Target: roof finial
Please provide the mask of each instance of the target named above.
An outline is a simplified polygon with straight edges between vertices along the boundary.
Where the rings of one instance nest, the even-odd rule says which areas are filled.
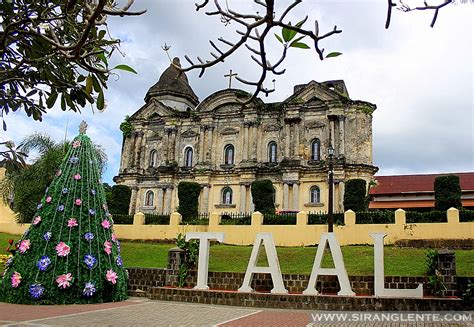
[[[80,124],[79,127],[79,133],[82,134],[86,134],[86,131],[88,126],[86,122],[86,121],[83,120]]]

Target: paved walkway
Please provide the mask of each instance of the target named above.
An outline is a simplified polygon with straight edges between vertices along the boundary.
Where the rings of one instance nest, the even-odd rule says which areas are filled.
[[[137,298],[132,298],[124,302],[86,305],[29,306],[0,303],[0,325],[5,326],[161,326],[221,326],[225,327],[248,326],[318,326],[322,325],[329,326],[474,326],[474,321],[462,323],[415,323],[411,324],[390,322],[380,323],[343,322],[322,324],[313,323],[313,315],[317,313],[313,311],[265,309],[220,306],[175,302],[152,301],[147,299]],[[474,311],[470,313],[474,320]]]

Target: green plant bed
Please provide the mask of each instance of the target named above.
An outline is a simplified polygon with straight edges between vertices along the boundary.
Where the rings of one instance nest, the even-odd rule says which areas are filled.
[[[209,219],[203,218],[205,219],[194,219],[187,221],[184,222],[184,221],[179,224],[184,225],[209,225]]]

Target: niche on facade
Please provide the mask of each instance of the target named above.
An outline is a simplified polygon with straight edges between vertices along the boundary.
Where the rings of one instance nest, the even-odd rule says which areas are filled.
[[[226,128],[221,129],[220,134],[223,135],[234,135],[239,133],[239,130],[237,128],[229,127],[224,127]]]

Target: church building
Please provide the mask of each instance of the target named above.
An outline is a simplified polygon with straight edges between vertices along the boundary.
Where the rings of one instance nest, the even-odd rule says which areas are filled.
[[[260,98],[245,106],[241,104],[251,96],[245,91],[229,88],[214,93],[200,101],[189,84],[186,75],[171,64],[163,73],[158,82],[149,89],[145,96],[145,104],[128,119],[134,130],[123,139],[120,172],[114,179],[116,183],[128,185],[132,190],[130,213],[139,212],[164,214],[174,212],[178,204],[177,185],[182,181],[196,181],[202,186],[199,201],[199,212],[253,212],[253,204],[250,186],[253,181],[259,179],[269,179],[273,182],[275,202],[278,210],[294,210],[310,212],[328,211],[328,160],[332,160],[334,176],[334,212],[343,211],[344,184],[348,179],[361,178],[370,181],[377,170],[372,161],[372,114],[376,106],[368,102],[350,99],[344,81],[340,80],[321,82],[311,81],[305,84],[295,86],[293,94],[281,103],[264,103]],[[334,154],[329,158],[328,148],[334,149]],[[173,62],[179,67],[179,59],[175,58]]]

